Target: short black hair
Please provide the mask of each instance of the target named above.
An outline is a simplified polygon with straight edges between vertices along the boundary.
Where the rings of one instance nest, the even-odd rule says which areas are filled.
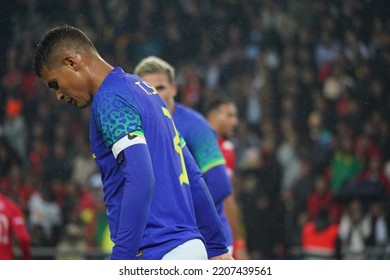
[[[208,115],[212,112],[218,110],[222,105],[227,104],[234,103],[233,99],[229,96],[227,95],[224,95],[216,97],[215,98],[211,100],[207,105],[206,103],[205,109],[204,111],[206,115]]]
[[[55,27],[47,32],[44,36],[40,44],[38,44],[36,52],[34,58],[34,62],[33,66],[35,73],[38,77],[42,77],[42,67],[48,63],[51,55],[56,48],[60,47],[70,49],[81,52],[86,46],[95,51],[97,51],[93,44],[85,34],[81,30],[71,26],[64,24]]]

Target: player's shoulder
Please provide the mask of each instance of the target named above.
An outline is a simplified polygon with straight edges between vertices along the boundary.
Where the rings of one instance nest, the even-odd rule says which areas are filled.
[[[138,76],[125,72],[119,67],[115,67],[106,77],[103,82],[100,86],[98,90],[97,95],[99,95],[101,91],[110,94],[117,94],[121,92],[123,88],[133,88],[131,87],[137,88],[137,82],[142,82],[143,80]]]
[[[175,103],[175,109],[174,118],[180,120],[193,128],[198,127],[202,127],[206,129],[211,129],[211,128],[208,122],[204,116],[200,113],[194,109],[179,103]]]
[[[175,103],[175,114],[177,111],[177,113],[195,118],[204,118],[201,114],[194,109],[186,106],[180,103]]]
[[[137,76],[123,72],[118,72],[116,75],[112,73],[108,76],[94,96],[92,104],[92,110],[94,111],[100,108],[106,109],[112,106],[114,107],[121,106],[124,102],[128,104],[137,104],[136,98],[140,95],[130,94],[130,92],[140,90],[139,86],[137,86],[137,82],[141,82],[140,78]]]

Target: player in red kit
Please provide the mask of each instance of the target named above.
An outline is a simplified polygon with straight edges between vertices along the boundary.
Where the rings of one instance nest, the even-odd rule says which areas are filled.
[[[233,101],[227,98],[221,98],[215,100],[208,105],[206,112],[207,118],[211,126],[217,134],[218,138],[218,143],[226,162],[226,168],[230,179],[233,184],[234,174],[236,166],[236,156],[233,143],[229,140],[234,133],[234,130],[238,124],[237,109]],[[234,194],[232,194],[224,200],[224,210],[231,227],[233,235],[233,257],[240,260],[250,259],[246,248],[246,240],[241,232],[241,224],[238,206]]]
[[[14,234],[19,242],[21,248],[22,254],[22,258],[26,260],[31,258],[30,245],[31,247],[31,240],[26,226],[24,220],[23,214],[18,205],[4,195],[0,193],[0,260],[10,260],[14,258],[12,250]]]

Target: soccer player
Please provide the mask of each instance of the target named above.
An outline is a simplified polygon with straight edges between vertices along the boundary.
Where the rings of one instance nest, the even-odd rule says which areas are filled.
[[[58,100],[84,108],[91,104],[90,133],[91,150],[102,175],[103,189],[111,236],[114,244],[110,259],[232,259],[228,253],[221,225],[200,171],[185,145],[180,139],[168,109],[155,89],[137,76],[125,73],[120,67],[113,67],[103,59],[87,36],[79,29],[66,25],[54,28],[46,33],[35,54],[34,68],[36,73],[55,93]]]
[[[232,100],[228,98],[217,98],[209,104],[206,110],[206,116],[211,126],[216,132],[218,136],[218,144],[226,161],[226,165],[230,179],[233,183],[236,164],[236,156],[234,146],[232,142],[229,139],[233,136],[235,127],[238,125],[237,110],[236,106]],[[227,198],[224,203],[224,209],[230,223],[232,229],[234,242],[233,243],[233,256],[237,259],[250,259],[247,251],[246,240],[241,231],[241,219],[239,213],[239,209],[234,194],[233,194]]]
[[[201,114],[190,108],[186,107],[179,103],[175,102],[175,97],[177,93],[177,84],[175,81],[175,70],[169,63],[155,56],[151,56],[143,59],[135,68],[134,74],[140,76],[149,84],[155,87],[167,105],[173,117],[176,126],[179,132],[183,137],[189,150],[194,157],[202,173],[214,201],[215,206],[223,226],[225,235],[230,252],[232,252],[233,242],[231,229],[223,209],[225,199],[231,195],[232,190],[225,166],[225,161],[218,146],[217,137],[207,121]]]
[[[25,224],[23,214],[21,210],[17,204],[10,199],[4,195],[0,193],[0,260],[10,260],[14,258],[12,250],[13,244],[13,237],[16,236],[22,253],[22,257],[25,261],[31,258],[31,239],[29,233]]]

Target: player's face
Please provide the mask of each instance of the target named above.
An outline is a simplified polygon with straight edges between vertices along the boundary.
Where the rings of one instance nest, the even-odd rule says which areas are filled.
[[[218,124],[218,132],[222,138],[228,139],[229,138],[234,134],[234,130],[236,127],[238,123],[237,112],[236,106],[232,103],[225,103],[220,106],[219,111]]]
[[[168,77],[166,73],[158,72],[154,73],[151,73],[143,75],[142,77],[147,83],[156,88],[156,89],[164,101],[169,105],[172,101],[173,102],[175,95],[176,97],[177,89],[177,84],[173,82],[170,82]]]
[[[74,105],[80,108],[84,108],[88,106],[92,100],[91,96],[88,92],[88,88],[86,83],[86,79],[82,77],[81,73],[71,68],[66,65],[60,65],[57,67],[48,68],[45,64],[42,69],[42,80],[47,84],[50,89],[54,90],[57,100],[66,102],[66,103]]]

